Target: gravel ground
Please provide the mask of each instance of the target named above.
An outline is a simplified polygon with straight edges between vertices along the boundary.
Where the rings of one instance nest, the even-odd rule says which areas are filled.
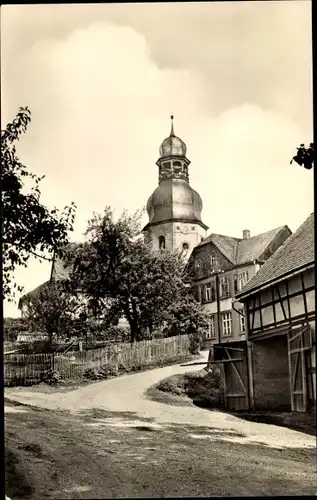
[[[174,374],[192,370],[200,370],[200,366],[182,367],[178,365],[122,377],[81,387],[69,392],[40,393],[24,389],[6,389],[5,424],[6,450],[6,487],[9,498],[94,498],[196,496],[312,495],[316,494],[315,437],[272,425],[249,422],[225,413],[192,407],[170,406],[145,399],[145,391],[160,380]]]

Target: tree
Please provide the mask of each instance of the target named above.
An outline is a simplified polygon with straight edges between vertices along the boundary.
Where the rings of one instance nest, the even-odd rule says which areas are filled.
[[[129,217],[125,211],[116,223],[111,210],[108,206],[103,216],[95,215],[89,222],[87,233],[88,240],[69,253],[65,262],[71,269],[69,284],[73,290],[79,290],[105,308],[107,316],[112,312],[117,319],[119,313],[125,316],[130,326],[132,342],[142,339],[147,330],[151,332],[158,328],[164,328],[167,335],[178,333],[189,333],[198,328],[203,321],[204,314],[200,305],[194,299],[184,265],[180,256],[166,252],[155,252],[139,238],[141,212]]]
[[[2,200],[2,238],[3,272],[3,298],[13,299],[15,290],[23,291],[13,280],[12,275],[17,266],[26,266],[30,256],[47,260],[52,260],[48,255],[53,252],[60,252],[63,247],[68,240],[68,232],[72,230],[75,214],[75,206],[73,202],[61,212],[55,208],[51,210],[41,203],[40,181],[45,177],[39,177],[29,172],[19,159],[16,150],[16,144],[22,134],[26,131],[32,117],[27,107],[20,109],[15,119],[1,131],[1,178]],[[33,185],[29,192],[25,192],[24,180],[31,180]]]
[[[38,331],[48,333],[50,344],[54,337],[59,338],[71,335],[78,326],[85,325],[86,313],[85,305],[78,298],[71,295],[68,291],[64,290],[62,283],[54,282],[48,282],[43,285],[35,292],[24,297],[23,303],[26,320],[31,331]]]
[[[290,163],[292,164],[293,160],[299,165],[304,167],[306,169],[312,169],[314,166],[314,145],[312,142],[308,148],[306,148],[304,144],[301,144],[299,148],[297,148],[297,153],[292,159]]]

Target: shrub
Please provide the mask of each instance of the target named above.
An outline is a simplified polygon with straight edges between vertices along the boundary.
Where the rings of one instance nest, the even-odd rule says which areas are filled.
[[[86,369],[83,375],[86,378],[92,380],[101,380],[109,378],[117,375],[117,372],[114,367],[110,366],[107,365],[98,369],[96,368],[90,368]]]
[[[176,395],[185,395],[185,394],[191,398],[195,404],[204,407],[210,407],[219,408],[223,407],[224,400],[223,393],[223,387],[221,377],[218,372],[213,372],[206,374],[204,370],[192,373],[188,373],[183,375],[176,375],[168,378],[160,382],[156,387],[163,392],[167,392]]]
[[[54,385],[58,384],[61,380],[59,373],[55,371],[51,370],[48,373],[43,376],[43,382],[50,385]]]
[[[85,370],[83,376],[88,379],[92,380],[96,380],[104,378],[102,376],[96,368],[89,368]]]
[[[201,350],[202,338],[202,332],[201,334],[200,330],[189,335],[190,344],[189,348],[189,352],[194,355],[199,354],[200,350]]]
[[[157,388],[163,392],[167,392],[178,395],[182,395],[185,394],[185,385],[186,381],[184,377],[181,375],[176,375],[164,380],[163,380],[158,384]]]

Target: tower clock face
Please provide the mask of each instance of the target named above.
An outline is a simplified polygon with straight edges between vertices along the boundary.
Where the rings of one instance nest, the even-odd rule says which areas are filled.
[[[184,225],[185,226],[181,227],[181,231],[183,234],[187,234],[189,233],[189,229],[188,227]]]

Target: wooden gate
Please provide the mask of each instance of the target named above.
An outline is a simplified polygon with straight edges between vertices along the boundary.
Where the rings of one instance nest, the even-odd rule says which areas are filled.
[[[248,387],[247,356],[245,342],[239,342],[229,345],[214,345],[214,353],[215,361],[220,361],[223,367],[224,388],[225,406],[227,409],[236,411],[241,410],[246,410],[249,408]]]
[[[307,377],[308,373],[307,360],[307,354],[310,355],[312,348],[312,337],[310,325],[306,325],[296,330],[290,329],[288,336],[288,350],[290,383],[291,405],[292,411],[303,412],[307,412],[308,398],[308,382]]]

